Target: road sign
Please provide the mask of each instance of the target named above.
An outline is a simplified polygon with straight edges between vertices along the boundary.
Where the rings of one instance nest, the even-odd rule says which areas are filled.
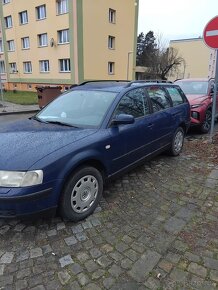
[[[208,22],[208,23],[205,27],[203,34],[204,41],[206,44],[208,46],[213,49],[218,49],[218,16],[216,16]]]

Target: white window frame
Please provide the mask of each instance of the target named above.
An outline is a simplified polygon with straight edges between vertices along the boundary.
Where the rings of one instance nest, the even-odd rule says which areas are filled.
[[[65,14],[69,12],[69,5],[68,0],[59,0],[55,1],[57,2],[57,15],[60,15]]]
[[[4,39],[0,38],[0,53],[4,53],[4,49],[3,40]]]
[[[32,65],[31,61],[25,61],[27,62],[23,62],[23,70],[25,74],[31,74],[32,72]]]
[[[38,20],[42,20],[46,18],[46,6],[44,3],[43,5],[37,6],[36,9],[36,19]]]
[[[111,49],[115,49],[115,37],[110,35],[108,37],[108,48]]]
[[[28,14],[26,9],[25,11],[23,11],[19,12],[19,15],[20,25],[24,25],[28,23]]]
[[[4,16],[5,22],[5,26],[6,28],[10,28],[13,27],[12,16],[10,15],[5,17]]]
[[[58,33],[58,44],[62,44],[69,43],[69,29],[65,29],[63,30],[59,30]]]
[[[3,5],[6,4],[10,3],[10,0],[4,0],[2,1]]]
[[[50,71],[50,67],[49,60],[40,60],[39,63],[40,72],[43,73],[51,72]]]
[[[115,73],[115,62],[108,62],[108,74],[110,75],[114,75]]]
[[[47,33],[41,33],[43,34],[38,34],[38,43],[39,47],[44,47],[48,46],[48,37]]]
[[[8,50],[10,52],[15,51],[15,41],[13,40],[9,40],[8,42],[7,40]]]
[[[17,66],[16,62],[11,62],[13,63],[9,63],[10,71],[11,74],[14,74],[18,72],[17,70]]]
[[[22,45],[22,49],[29,49],[30,47],[30,42],[29,37],[25,37],[21,38]]]
[[[0,60],[0,74],[5,74],[6,70],[5,72],[5,61],[4,60]]]
[[[115,24],[116,22],[116,10],[115,10],[111,8],[109,8],[109,23],[111,23]]]
[[[71,68],[70,59],[68,58],[64,59],[59,59],[59,69],[61,73],[67,72],[71,72]]]

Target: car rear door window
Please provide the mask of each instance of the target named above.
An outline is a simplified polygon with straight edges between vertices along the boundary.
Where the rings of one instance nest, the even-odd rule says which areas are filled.
[[[153,112],[155,112],[167,109],[168,108],[171,106],[169,98],[168,99],[166,92],[161,88],[156,86],[152,86],[147,88],[147,91],[151,101],[152,109],[153,107]]]
[[[149,108],[146,96],[145,95],[145,91],[143,88],[140,88],[132,90],[124,95],[119,104],[115,112],[115,115],[122,114],[127,114],[131,115],[135,118],[143,117],[145,115],[149,114]]]
[[[182,96],[178,90],[177,88],[173,87],[170,87],[166,88],[171,98],[173,105],[174,106],[176,106],[184,103],[183,97]]]

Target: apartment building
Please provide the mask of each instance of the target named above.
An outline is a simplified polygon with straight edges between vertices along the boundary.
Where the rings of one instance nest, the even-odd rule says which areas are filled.
[[[170,47],[173,47],[178,50],[179,56],[183,57],[184,61],[181,65],[177,73],[170,76],[171,81],[178,78],[209,78],[214,77],[215,73],[215,66],[216,62],[215,55],[215,51],[206,46],[202,38],[195,38],[176,40],[170,40]]]
[[[5,58],[5,70],[7,74],[7,79],[6,88],[11,90],[15,89],[20,90],[35,90],[36,85],[61,85],[63,88],[89,80],[105,79],[105,80],[133,78],[134,74],[136,48],[138,13],[138,0],[109,0],[105,1],[99,0],[34,0],[30,1],[22,0],[3,0],[0,9],[0,14],[2,25],[3,43]]]
[[[0,24],[0,88],[2,87],[3,89],[4,84],[7,82],[6,73],[5,61],[4,48],[2,33],[2,28]]]

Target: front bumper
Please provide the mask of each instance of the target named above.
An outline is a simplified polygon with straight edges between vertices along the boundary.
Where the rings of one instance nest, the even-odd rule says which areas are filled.
[[[42,214],[49,212],[55,213],[57,207],[59,196],[59,190],[55,187],[53,182],[49,184],[43,184],[39,186],[35,186],[24,188],[0,188],[0,218],[20,218],[38,215],[40,218]]]

